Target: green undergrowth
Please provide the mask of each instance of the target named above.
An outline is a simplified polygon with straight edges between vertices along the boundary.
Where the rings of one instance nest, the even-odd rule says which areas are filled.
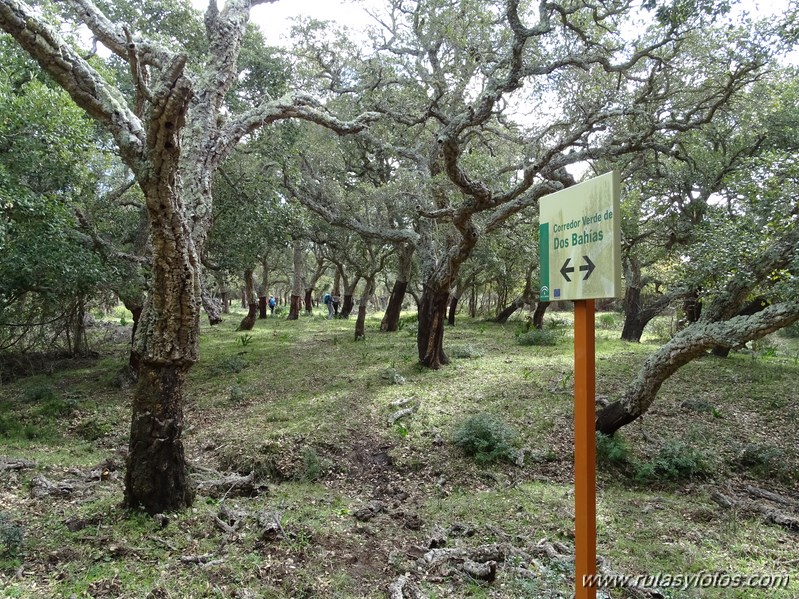
[[[354,340],[354,319],[327,321],[321,311],[293,322],[270,316],[247,333],[234,331],[243,314],[239,311],[214,328],[203,323],[199,362],[190,370],[186,385],[184,444],[192,472],[255,477],[256,492],[241,496],[231,487],[198,495],[192,508],[158,520],[121,509],[132,388],[119,385],[119,371],[127,359],[126,345],[113,346],[101,359],[15,380],[0,387],[0,457],[31,462],[21,469],[0,469],[0,585],[4,597],[258,597],[383,598],[396,577],[410,571],[428,597],[568,597],[572,583],[569,563],[539,558],[535,564],[501,564],[494,583],[417,570],[419,561],[434,542],[450,548],[473,548],[493,542],[528,550],[543,539],[573,552],[572,412],[573,394],[571,314],[553,311],[545,318],[546,343],[519,342],[531,330],[521,315],[503,325],[460,316],[444,335],[449,364],[435,371],[417,364],[414,314],[404,314],[400,332],[379,333],[380,314],[368,317],[365,341]],[[707,356],[688,364],[667,381],[646,416],[597,443],[597,551],[617,573],[631,574],[719,572],[750,574],[796,572],[797,535],[743,508],[723,509],[711,499],[715,492],[740,497],[748,486],[794,497],[799,483],[799,408],[793,399],[799,374],[799,338],[773,335],[724,359]],[[671,332],[669,318],[653,321],[639,345],[619,341],[620,314],[598,314],[596,336],[596,390],[607,402],[618,398],[645,359]],[[788,589],[660,589],[668,598],[790,598],[799,596],[799,578]],[[55,483],[88,483],[72,494],[36,497],[37,476]],[[229,533],[216,521],[227,507],[246,515],[241,527]]]

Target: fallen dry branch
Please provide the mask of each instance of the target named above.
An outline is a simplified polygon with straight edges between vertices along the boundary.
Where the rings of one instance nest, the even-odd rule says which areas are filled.
[[[784,496],[777,493],[749,485],[746,485],[744,488],[749,495],[756,498],[768,500],[772,502],[796,508],[799,508],[799,500]]]
[[[767,506],[757,502],[725,495],[715,490],[711,495],[711,499],[724,509],[729,509],[734,508],[744,512],[756,513],[762,515],[765,522],[769,524],[775,524],[793,532],[799,532],[799,519],[793,517],[777,511]]]
[[[30,486],[30,492],[32,497],[37,498],[41,498],[50,496],[61,497],[65,497],[73,495],[78,490],[84,490],[83,487],[78,489],[74,483],[65,481],[61,481],[56,483],[52,482],[44,476],[36,476],[31,479]],[[88,485],[83,486],[88,487]]]
[[[389,426],[393,425],[399,420],[415,413],[419,409],[419,404],[415,404],[414,406],[408,408],[404,408],[396,411],[388,418],[388,422]]]
[[[424,599],[424,596],[409,574],[403,574],[388,586],[388,599]]]
[[[229,506],[223,502],[220,505],[218,514],[214,516],[214,520],[217,526],[227,534],[234,534],[242,527],[248,516],[246,511],[237,509]]]
[[[401,407],[410,403],[413,401],[413,398],[400,398],[389,403],[390,406],[395,407]]]
[[[37,464],[32,461],[18,458],[4,457],[0,457],[0,472],[8,470],[20,470],[34,468]]]
[[[518,555],[522,552],[508,543],[495,543],[475,547],[435,548],[426,552],[422,558],[422,562],[428,570],[437,570],[447,576],[455,571],[464,573],[472,578],[487,579],[482,576],[491,576],[491,580],[495,579],[497,563],[503,563],[513,555]],[[528,555],[524,554],[522,559]]]
[[[173,543],[163,538],[153,535],[146,537],[146,538],[155,542],[176,553],[178,550],[177,546]]]
[[[229,497],[252,497],[264,493],[269,489],[266,485],[256,481],[255,473],[251,472],[245,476],[237,474],[224,475],[218,472],[203,469],[192,474],[198,494],[218,499]]]
[[[476,562],[468,559],[464,559],[459,568],[473,579],[478,580],[483,580],[489,582],[493,582],[496,578],[497,562],[491,560],[484,562]]]
[[[281,523],[281,513],[267,510],[264,510],[258,513],[257,519],[258,525],[261,532],[261,538],[266,541],[269,542],[282,538],[289,538]]]

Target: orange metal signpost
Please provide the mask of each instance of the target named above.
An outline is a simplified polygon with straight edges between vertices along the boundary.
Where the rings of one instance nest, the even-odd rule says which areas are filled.
[[[619,297],[621,288],[619,205],[620,199],[618,174],[611,172],[542,198],[540,205],[540,225],[541,283],[539,301],[574,300],[574,450],[575,502],[575,599],[595,599],[596,551],[596,460],[595,408],[595,299]]]
[[[590,599],[596,597],[596,586],[587,586],[583,584],[596,574],[596,449],[595,426],[595,315],[594,299],[574,301],[574,428],[575,516],[575,565],[576,599]]]

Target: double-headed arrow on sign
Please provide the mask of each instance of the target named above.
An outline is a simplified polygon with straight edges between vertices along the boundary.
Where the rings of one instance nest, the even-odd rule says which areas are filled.
[[[587,263],[579,267],[580,272],[585,271],[586,273],[583,278],[583,280],[587,280],[595,269],[595,266],[588,256],[583,255],[583,259]],[[571,282],[571,278],[567,275],[574,272],[575,268],[569,265],[571,258],[567,258],[564,264],[560,270],[560,272],[567,282]]]

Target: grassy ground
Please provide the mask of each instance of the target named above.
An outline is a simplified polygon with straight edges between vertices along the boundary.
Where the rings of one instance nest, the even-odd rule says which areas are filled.
[[[254,473],[244,496],[233,482],[201,490],[192,509],[156,519],[120,509],[131,391],[116,376],[127,355],[124,343],[103,344],[100,359],[54,365],[51,372],[28,376],[0,386],[0,587],[3,597],[171,597],[356,598],[387,597],[389,585],[407,572],[405,596],[446,597],[569,597],[573,587],[570,561],[573,545],[571,317],[563,312],[548,316],[548,345],[520,345],[521,319],[502,325],[462,318],[446,332],[445,345],[453,363],[436,372],[417,367],[413,318],[396,334],[378,333],[379,319],[368,320],[366,341],[354,342],[354,321],[326,321],[320,313],[291,323],[278,317],[258,321],[252,333],[233,332],[240,315],[202,333],[200,362],[191,370],[186,411],[185,449],[197,480]],[[716,598],[799,597],[799,535],[768,516],[769,511],[797,519],[799,342],[776,335],[724,360],[709,356],[687,366],[667,382],[648,415],[598,446],[597,551],[611,571],[628,575],[732,575],[793,574],[787,588],[661,588],[662,596]],[[658,341],[651,335],[638,345],[619,341],[620,318],[600,314],[597,333],[597,394],[614,399]],[[484,552],[499,563],[491,582],[464,572],[466,560]],[[788,504],[754,499],[752,488],[778,493]],[[623,589],[608,589],[600,597],[640,596]],[[725,510],[711,497],[719,493],[735,502]],[[411,407],[411,414],[390,422],[398,410]],[[651,328],[662,335],[669,327],[664,320]],[[462,448],[483,449],[467,457]]]

